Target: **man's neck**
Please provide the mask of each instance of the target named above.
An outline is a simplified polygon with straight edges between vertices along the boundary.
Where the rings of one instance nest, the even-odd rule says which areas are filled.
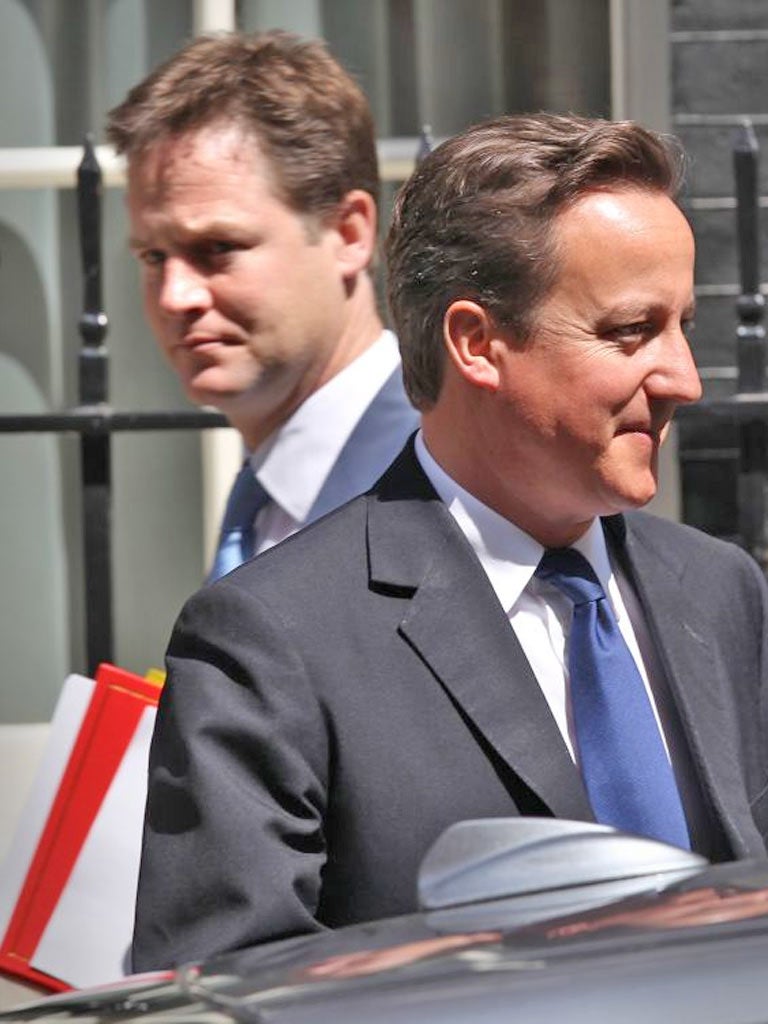
[[[263,416],[246,395],[224,410],[231,424],[242,434],[246,447],[252,451],[258,447],[287,421],[306,400],[369,349],[381,335],[384,328],[375,305],[373,287],[367,274],[364,279],[358,280],[349,299],[342,331],[329,359],[322,365],[315,368],[313,373],[304,377],[279,405]]]
[[[512,523],[546,548],[569,546],[583,536],[594,521],[594,515],[579,521],[554,509],[546,515],[535,489],[526,489],[524,481],[509,479],[508,474],[498,473],[493,460],[487,458],[483,446],[483,439],[457,422],[450,426],[432,412],[424,412],[422,416],[422,432],[425,445],[431,456],[449,478],[483,504]],[[467,445],[467,438],[471,438],[475,445]]]

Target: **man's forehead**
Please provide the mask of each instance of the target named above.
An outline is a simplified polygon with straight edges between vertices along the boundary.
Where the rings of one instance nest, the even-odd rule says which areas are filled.
[[[673,250],[676,255],[685,252],[692,262],[695,248],[692,230],[684,215],[671,197],[661,191],[632,188],[616,188],[590,192],[581,196],[558,213],[553,222],[553,242],[562,267],[571,263],[577,266],[606,261],[610,267],[613,253],[630,245],[636,253],[644,242],[649,257],[654,262],[665,259]]]
[[[542,300],[580,310],[585,315],[598,312],[630,320],[647,314],[657,306],[672,303],[693,310],[693,277],[695,248],[692,232],[684,215],[670,197],[660,190],[619,188],[586,193],[559,213],[553,223],[553,254],[555,270],[551,287]]]
[[[566,234],[570,229],[577,233],[581,231],[585,221],[598,224],[600,230],[635,231],[644,227],[657,226],[660,217],[665,220],[668,227],[674,220],[677,230],[686,235],[691,233],[686,218],[673,198],[661,189],[648,188],[632,184],[624,185],[617,184],[588,190],[577,196],[554,216],[554,224],[559,233]]]
[[[271,167],[256,136],[234,122],[216,122],[187,131],[164,135],[144,145],[140,150],[128,154],[127,163],[129,187],[158,188],[174,184],[178,180],[194,179],[195,174],[211,172],[225,175],[228,168],[272,181]]]

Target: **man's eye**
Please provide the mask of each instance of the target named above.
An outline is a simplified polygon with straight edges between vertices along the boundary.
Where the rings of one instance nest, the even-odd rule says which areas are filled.
[[[652,334],[654,327],[649,321],[643,321],[619,326],[611,329],[609,333],[618,341],[629,342],[642,340],[648,337]]]
[[[162,251],[153,249],[148,249],[137,252],[137,257],[142,264],[149,266],[160,266],[165,260],[165,255]]]
[[[691,335],[695,328],[695,319],[692,317],[681,319],[681,329],[683,333],[687,338]]]
[[[237,248],[236,243],[218,240],[210,243],[207,247],[208,255],[215,256],[224,255],[233,252]]]
[[[215,270],[223,263],[236,251],[242,247],[236,243],[219,239],[201,241],[189,251],[189,259],[202,269]]]

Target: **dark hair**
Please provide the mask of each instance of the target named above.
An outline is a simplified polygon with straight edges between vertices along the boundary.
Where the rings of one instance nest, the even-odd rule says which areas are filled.
[[[304,40],[285,31],[256,34],[233,33],[196,38],[128,92],[126,99],[109,113],[106,134],[117,150],[131,158],[160,141],[221,123],[235,124],[258,141],[269,163],[279,197],[300,213],[322,217],[332,211],[349,190],[359,188],[379,199],[379,180],[373,121],[369,105],[360,88],[329,53],[322,41]]]
[[[456,298],[472,299],[484,307],[499,325],[510,330],[523,342],[530,336],[533,312],[557,279],[558,264],[551,226],[558,213],[587,192],[609,187],[634,187],[676,196],[683,175],[682,150],[671,140],[634,123],[543,114],[502,117],[473,126],[442,144],[421,162],[397,197],[387,243],[389,306],[400,343],[406,391],[416,408],[427,409],[437,400],[442,382],[444,352],[442,328],[445,311]]]

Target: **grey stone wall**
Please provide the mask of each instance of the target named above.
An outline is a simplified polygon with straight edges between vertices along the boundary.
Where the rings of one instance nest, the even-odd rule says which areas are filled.
[[[684,144],[690,161],[684,201],[697,241],[697,315],[691,343],[703,378],[706,396],[719,397],[735,390],[736,299],[739,293],[739,279],[732,147],[745,116],[751,120],[761,147],[760,194],[768,197],[768,0],[670,0],[671,53],[671,127]],[[737,529],[736,481],[738,465],[737,432],[721,422],[706,424],[680,420],[684,520],[722,536],[735,536]],[[762,216],[760,228],[762,279],[768,266],[768,218]]]

